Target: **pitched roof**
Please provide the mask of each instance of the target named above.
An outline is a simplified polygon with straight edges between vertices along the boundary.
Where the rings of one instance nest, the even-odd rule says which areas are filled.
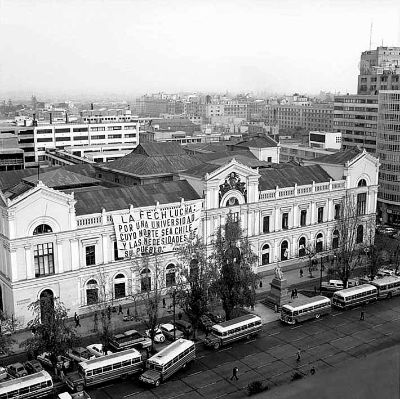
[[[332,178],[320,165],[314,165],[310,166],[296,166],[280,169],[276,169],[272,168],[259,170],[261,176],[259,180],[259,191],[275,189],[277,185],[281,188],[288,187],[293,187],[295,184],[302,185],[312,184],[313,180],[315,183],[328,182]]]
[[[75,206],[77,215],[82,215],[101,212],[103,207],[108,211],[127,209],[131,203],[135,207],[142,207],[155,205],[157,201],[161,204],[166,204],[175,202],[179,202],[183,197],[185,201],[193,200],[201,198],[186,180],[176,181],[138,186],[105,189],[101,190],[80,192],[75,193],[75,198],[77,202]]]
[[[203,163],[203,164],[195,166],[182,172],[183,177],[184,176],[190,176],[199,178],[203,178],[206,174],[206,173],[210,173],[219,168],[221,166],[220,165],[208,163]]]
[[[363,151],[358,148],[359,147],[353,147],[355,148],[348,149],[344,151],[340,151],[333,154],[327,155],[322,156],[314,159],[313,161],[317,163],[336,164],[343,165],[347,162],[353,159],[357,156]]]
[[[185,155],[186,153],[180,144],[173,142],[145,142],[147,143],[142,143],[137,146],[132,152],[132,154],[142,154],[150,157],[153,156],[160,156],[181,155]]]
[[[268,136],[264,136],[260,137],[255,137],[245,141],[240,142],[236,144],[233,144],[237,147],[254,148],[256,148],[277,147],[278,143],[274,140]]]
[[[44,172],[39,175],[39,180],[43,182],[46,186],[52,188],[71,187],[85,185],[95,185],[100,183],[100,181],[96,179],[76,173],[60,168],[53,170]],[[29,183],[34,184],[38,179],[36,175],[24,178],[23,181]]]

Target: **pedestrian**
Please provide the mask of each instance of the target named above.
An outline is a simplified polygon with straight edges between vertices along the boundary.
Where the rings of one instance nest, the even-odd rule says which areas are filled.
[[[162,300],[163,308],[166,308],[166,301],[164,297]]]
[[[360,313],[360,321],[364,321],[365,319],[365,313],[363,309],[362,309]]]
[[[98,314],[96,310],[94,313],[94,331],[97,331],[98,329]]]
[[[298,298],[298,294],[297,289],[294,289],[294,297],[297,298]]]
[[[74,318],[75,324],[77,319],[77,314],[76,311],[74,314]]]
[[[301,351],[300,347],[297,351],[297,359],[296,359],[298,363],[301,359]]]
[[[74,327],[81,327],[80,322],[80,316],[78,315],[76,315],[76,321],[75,319],[76,326]]]
[[[231,376],[230,380],[236,379],[234,380],[238,380],[238,378],[237,374],[239,370],[238,367],[235,366],[232,371],[232,378]]]
[[[299,274],[300,272],[300,278],[304,277],[303,276],[303,270],[301,267]]]
[[[291,299],[295,298],[294,297],[294,291],[292,288],[291,293]]]
[[[313,375],[315,374],[315,368],[313,365],[312,368],[310,370],[310,374]]]
[[[120,305],[119,303],[118,314],[118,315],[123,314],[122,307],[121,303]]]

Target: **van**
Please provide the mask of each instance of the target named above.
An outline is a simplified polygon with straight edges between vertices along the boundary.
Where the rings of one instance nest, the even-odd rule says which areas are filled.
[[[175,322],[175,326],[176,328],[184,333],[185,337],[190,337],[190,336],[193,332],[193,330],[192,325],[188,322],[184,320],[176,320]]]
[[[341,280],[329,280],[328,282],[324,282],[321,284],[321,288],[327,290],[338,290],[343,289],[343,281]]]

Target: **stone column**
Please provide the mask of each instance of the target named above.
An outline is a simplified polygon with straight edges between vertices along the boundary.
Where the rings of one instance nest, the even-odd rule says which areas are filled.
[[[35,278],[35,273],[34,266],[32,262],[32,250],[31,245],[28,245],[24,247],[25,251],[26,274],[26,276],[27,279],[31,279]]]
[[[56,241],[57,251],[57,272],[59,273],[63,273],[64,271],[63,255],[62,246],[62,242],[58,240]]]

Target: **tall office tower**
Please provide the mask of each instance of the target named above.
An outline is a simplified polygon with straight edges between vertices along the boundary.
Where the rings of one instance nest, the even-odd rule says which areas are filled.
[[[377,155],[381,164],[379,174],[378,213],[383,223],[395,224],[400,226],[400,128],[400,91],[380,91],[378,101],[379,106],[378,113],[377,146]]]
[[[365,148],[370,153],[375,154],[376,150],[377,121],[378,111],[378,95],[340,95],[334,97],[333,131],[342,133],[342,148],[347,149],[355,147]]]
[[[381,90],[400,90],[400,47],[382,47],[377,48],[376,50],[370,50],[362,52],[360,62],[360,73],[358,77],[358,89],[357,94],[362,94],[366,95],[371,94],[376,94]]]

